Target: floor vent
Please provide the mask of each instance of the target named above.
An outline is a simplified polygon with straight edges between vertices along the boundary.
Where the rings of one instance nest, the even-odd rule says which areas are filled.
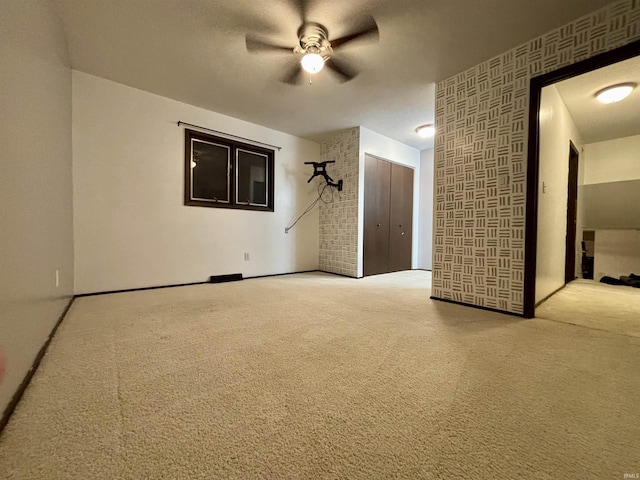
[[[236,281],[243,280],[243,277],[241,273],[240,273],[235,274],[222,275],[214,276],[210,276],[209,279],[209,283],[220,283]]]

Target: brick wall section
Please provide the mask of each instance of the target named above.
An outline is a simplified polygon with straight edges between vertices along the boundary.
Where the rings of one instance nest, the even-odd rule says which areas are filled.
[[[343,191],[339,192],[333,188],[333,202],[325,204],[321,201],[319,209],[319,232],[320,236],[319,255],[319,268],[324,271],[330,272],[357,278],[358,252],[358,220],[359,158],[360,128],[356,127],[342,132],[321,145],[321,161],[328,160],[335,160],[336,164],[328,164],[327,171],[334,181],[343,180]],[[327,200],[332,198],[327,189],[324,196]]]

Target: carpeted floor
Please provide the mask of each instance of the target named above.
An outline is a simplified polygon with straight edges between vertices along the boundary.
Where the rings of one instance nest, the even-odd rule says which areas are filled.
[[[539,306],[536,310],[536,317],[573,324],[589,328],[608,331],[640,338],[640,289],[627,286],[617,286],[605,284],[593,280],[577,279],[568,284],[561,290]]]
[[[0,438],[0,479],[391,479],[622,479],[624,474],[640,474],[640,338],[543,319],[528,320],[429,300],[429,273],[414,271],[357,280],[317,273],[81,298],[75,301],[18,408]]]

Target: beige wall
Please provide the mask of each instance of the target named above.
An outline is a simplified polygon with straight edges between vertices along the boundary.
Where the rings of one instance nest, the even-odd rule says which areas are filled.
[[[640,204],[639,200],[640,184],[640,135],[637,135],[584,145],[585,167],[585,184],[583,188],[588,208],[586,215],[587,227],[595,229],[594,258],[594,278],[597,280],[606,275],[615,278],[631,273],[640,274]]]
[[[418,268],[428,270],[432,270],[432,246],[433,224],[433,167],[434,149],[425,149],[420,152],[420,196],[419,219],[419,239],[418,262]]]
[[[599,142],[585,145],[584,150],[585,177],[584,184],[581,189],[585,207],[585,228],[592,229],[633,229],[640,228],[640,163],[638,155],[640,151],[640,135]]]
[[[604,276],[608,276],[618,278],[621,276],[628,276],[631,272],[640,276],[640,229],[603,229],[595,231],[594,254],[594,279],[598,280]]]
[[[636,0],[621,0],[438,83],[436,90],[435,180],[433,293],[434,297],[521,314],[524,306],[524,279],[525,215],[529,95],[530,79],[626,44],[640,38],[640,3]]]
[[[318,269],[318,213],[315,209],[285,235],[285,228],[317,195],[315,186],[307,183],[309,171],[304,162],[319,160],[319,144],[83,73],[73,71],[74,222],[75,243],[76,293],[83,293],[206,281],[210,275],[241,273],[246,277]],[[266,212],[184,206],[184,127],[177,127],[178,120],[280,146],[283,150],[275,152],[275,212]],[[249,253],[250,261],[244,261],[244,252]]]
[[[596,184],[640,179],[640,134],[606,141],[588,144],[584,145],[585,173],[584,185]]]
[[[66,45],[61,25],[46,1],[0,1],[0,116],[2,123],[0,130],[0,278],[0,349],[4,350],[8,360],[6,376],[0,383],[0,411],[4,409],[28,371],[36,356],[73,294],[72,176],[71,171],[71,72],[68,66]],[[59,286],[56,288],[56,270],[59,270]]]
[[[547,297],[565,284],[565,274],[568,186],[568,164],[571,141],[580,152],[581,140],[574,122],[555,86],[551,85],[542,89],[539,119],[540,130],[537,247],[536,282],[536,303]],[[576,247],[576,265],[580,265],[581,249]],[[581,230],[577,230],[577,237],[581,238]]]

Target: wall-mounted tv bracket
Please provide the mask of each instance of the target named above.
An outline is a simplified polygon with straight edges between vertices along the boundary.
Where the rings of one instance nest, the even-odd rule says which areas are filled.
[[[328,186],[337,188],[338,191],[342,191],[343,185],[343,180],[339,180],[337,183],[333,183],[333,179],[329,176],[326,170],[326,165],[330,163],[335,163],[335,161],[326,161],[322,162],[305,162],[303,163],[313,165],[314,169],[312,176],[308,179],[307,183],[311,182],[312,179],[317,176],[323,176]]]

